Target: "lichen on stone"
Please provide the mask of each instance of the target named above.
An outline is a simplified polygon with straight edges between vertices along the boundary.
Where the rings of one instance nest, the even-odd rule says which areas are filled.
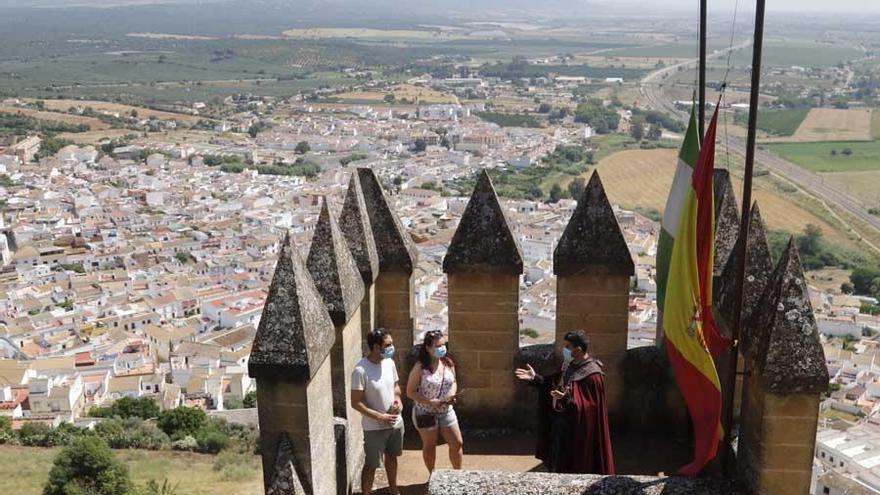
[[[476,184],[443,261],[443,269],[446,274],[462,272],[520,274],[524,271],[520,245],[510,229],[509,223],[499,202],[494,188],[487,172],[484,170],[479,173]]]
[[[283,432],[278,445],[274,470],[270,481],[266,491],[266,495],[306,495],[306,491],[303,486],[298,473],[294,454],[287,434]]]
[[[335,328],[322,299],[292,240],[288,234],[284,239],[249,359],[249,373],[252,377],[305,382],[311,379],[329,353],[335,340]]]
[[[723,270],[734,250],[739,233],[740,223],[740,215],[730,177],[729,171],[724,169],[716,169],[714,175],[715,233],[715,246],[713,275],[717,276],[721,275]]]
[[[606,194],[598,173],[594,171],[580,198],[574,211],[554,251],[553,264],[555,274],[561,276],[581,273],[631,275],[636,271],[626,242]]]
[[[380,271],[411,274],[417,261],[417,253],[410,237],[393,211],[374,171],[368,168],[358,168],[357,172],[364,198],[377,251]]]
[[[357,266],[339,229],[330,211],[325,197],[313,236],[306,264],[317,289],[322,297],[331,318],[337,327],[345,325],[360,305],[364,297],[364,284]]]
[[[362,189],[356,173],[353,173],[351,177],[338,223],[347,245],[356,263],[365,284],[371,285],[379,274],[379,259],[370,221]]]

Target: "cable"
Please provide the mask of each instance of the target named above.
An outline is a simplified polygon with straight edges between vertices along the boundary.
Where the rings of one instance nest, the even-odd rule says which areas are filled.
[[[730,40],[727,58],[726,69],[725,75],[722,82],[726,85],[730,71],[731,67],[731,60],[733,51],[733,47],[735,36],[736,23],[738,10],[738,6],[739,0],[736,0],[734,10],[732,23]]]

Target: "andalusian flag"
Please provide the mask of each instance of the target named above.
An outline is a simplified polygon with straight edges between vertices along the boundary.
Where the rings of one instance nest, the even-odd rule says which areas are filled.
[[[679,226],[686,195],[691,188],[693,170],[697,163],[700,147],[694,106],[692,106],[689,122],[686,130],[683,144],[679,153],[676,171],[662,220],[656,261],[657,307],[662,310],[664,306],[670,262]]]
[[[695,438],[694,460],[679,471],[686,476],[695,476],[716,456],[722,433],[721,423],[722,401],[720,384],[713,358],[709,351],[707,335],[717,333],[712,318],[711,293],[714,241],[714,203],[713,199],[714,147],[718,111],[717,107],[705,137],[704,145],[690,179],[681,193],[682,198],[669,267],[664,303],[663,324],[668,355],[693,422]],[[678,194],[674,188],[672,194]]]

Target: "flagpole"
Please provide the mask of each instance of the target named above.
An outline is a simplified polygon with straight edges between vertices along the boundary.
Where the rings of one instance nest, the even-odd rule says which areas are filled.
[[[725,391],[723,418],[724,435],[723,468],[728,477],[734,475],[731,442],[732,438],[733,406],[736,384],[739,338],[741,331],[742,296],[747,262],[747,234],[749,229],[750,209],[752,202],[752,183],[755,153],[757,116],[759,99],[761,64],[765,10],[765,0],[757,0],[756,8],[750,101],[742,200],[742,213],[739,232],[739,237],[743,242],[737,242],[736,290],[734,318],[732,329],[733,344],[730,350],[730,357],[726,376],[728,385]]]
[[[699,106],[698,109],[698,129],[701,142],[705,132],[706,85],[706,42],[707,36],[706,32],[707,16],[707,0],[700,0],[699,40],[699,58],[698,81]]]

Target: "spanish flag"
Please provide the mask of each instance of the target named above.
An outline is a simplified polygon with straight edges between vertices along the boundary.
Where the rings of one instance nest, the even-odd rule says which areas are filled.
[[[714,243],[714,207],[713,188],[715,140],[718,111],[717,107],[707,130],[689,186],[685,191],[669,267],[663,309],[663,324],[669,358],[692,419],[695,437],[694,460],[678,472],[685,476],[695,476],[716,456],[722,433],[721,424],[722,399],[720,383],[709,347],[713,332],[717,334],[712,317],[711,305],[712,299],[711,290]],[[693,118],[687,133],[692,132]]]

